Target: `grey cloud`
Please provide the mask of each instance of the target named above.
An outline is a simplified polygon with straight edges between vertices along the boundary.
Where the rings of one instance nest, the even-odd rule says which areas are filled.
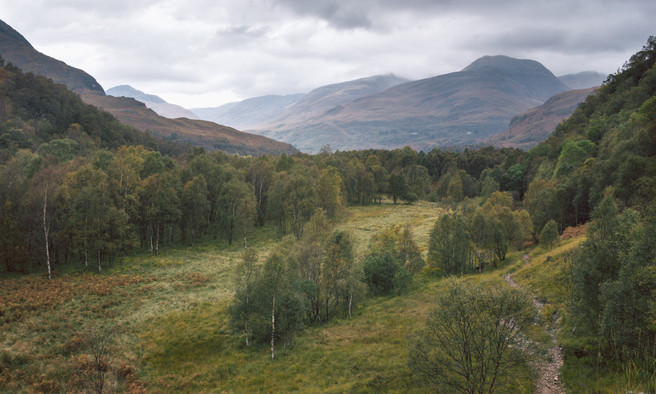
[[[341,29],[370,28],[372,24],[368,11],[367,2],[362,2],[330,0],[317,0],[313,1],[297,0],[283,0],[277,3],[288,7],[294,12],[302,16],[312,16],[317,17],[326,21],[336,28]]]
[[[480,34],[470,39],[467,45],[469,48],[479,50],[490,50],[502,53],[511,49],[515,51],[543,49],[550,49],[562,47],[567,42],[567,31],[557,28],[527,28],[521,27],[499,32],[492,32]]]

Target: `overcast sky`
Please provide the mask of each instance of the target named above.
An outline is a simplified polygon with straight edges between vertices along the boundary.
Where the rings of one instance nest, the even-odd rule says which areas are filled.
[[[208,107],[261,95],[306,92],[318,86],[374,75],[391,73],[411,79],[419,79],[460,70],[481,56],[499,54],[539,61],[557,75],[592,70],[608,74],[614,72],[656,32],[656,0],[609,0],[587,1],[563,0],[167,0],[0,0],[0,18],[24,35],[36,49],[93,75],[105,89],[124,83],[186,107]]]

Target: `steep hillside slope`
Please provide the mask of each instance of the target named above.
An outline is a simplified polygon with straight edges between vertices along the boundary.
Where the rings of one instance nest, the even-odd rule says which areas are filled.
[[[0,21],[0,54],[5,60],[26,71],[45,76],[56,82],[63,84],[80,95],[85,102],[96,106],[111,113],[124,124],[145,132],[151,132],[156,135],[187,142],[210,149],[220,149],[230,153],[247,154],[272,153],[276,154],[296,152],[295,148],[287,144],[271,140],[267,138],[238,131],[234,129],[209,122],[193,120],[175,120],[164,118],[133,99],[106,96],[102,88],[93,77],[83,71],[76,69],[43,54],[34,49],[24,37],[4,22]]]
[[[521,114],[514,116],[511,121],[508,129],[501,133],[488,138],[482,143],[500,147],[511,147],[524,149],[528,149],[547,139],[555,129],[559,123],[570,116],[574,111],[588,96],[594,92],[597,88],[589,88],[585,89],[573,90],[557,94],[548,100],[543,105],[531,109]]]
[[[25,72],[32,72],[35,74],[46,76],[56,82],[66,85],[70,89],[80,93],[86,91],[90,91],[99,94],[104,94],[104,90],[100,85],[92,76],[81,70],[70,66],[65,63],[40,53],[18,32],[1,20],[0,21],[0,54],[6,61],[11,62],[20,68]]]
[[[461,146],[474,143],[504,130],[514,115],[541,104],[551,96],[569,89],[541,64],[534,61],[513,59],[505,56],[487,56],[476,61],[462,71],[398,85],[377,93],[337,106],[318,116],[296,116],[292,122],[287,121],[263,131],[263,135],[292,143],[301,150],[316,151],[326,143],[339,150],[372,148],[394,148],[408,145],[416,149],[429,150],[434,147]]]

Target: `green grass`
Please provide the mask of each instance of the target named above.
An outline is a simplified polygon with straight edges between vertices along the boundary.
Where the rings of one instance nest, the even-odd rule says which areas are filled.
[[[656,388],[656,375],[647,371],[646,365],[640,365],[633,362],[598,364],[596,357],[585,356],[579,358],[576,353],[578,349],[586,348],[594,355],[597,343],[587,344],[572,336],[570,318],[567,304],[570,294],[570,277],[573,253],[585,240],[585,236],[580,236],[558,243],[552,250],[535,249],[530,253],[531,257],[528,264],[519,266],[514,276],[515,281],[528,289],[546,303],[542,311],[543,321],[547,329],[553,322],[561,328],[558,337],[559,344],[563,347],[564,364],[561,370],[562,381],[568,391],[575,392],[615,393],[620,392],[654,392]],[[650,369],[654,370],[653,364]]]
[[[84,337],[89,328],[116,327],[111,353],[109,388],[116,391],[193,392],[203,391],[332,392],[427,392],[431,390],[413,377],[407,366],[409,340],[422,326],[436,296],[443,289],[439,278],[417,275],[409,293],[398,297],[367,298],[358,308],[352,319],[336,320],[324,326],[311,327],[297,337],[291,349],[278,348],[275,360],[271,361],[269,348],[265,343],[246,347],[241,339],[229,332],[226,310],[233,293],[233,276],[243,248],[240,243],[230,245],[221,240],[207,239],[192,247],[175,247],[155,257],[141,251],[109,267],[101,274],[82,274],[74,270],[51,281],[40,275],[12,276],[0,281],[0,392],[83,391],[88,357]],[[529,264],[525,265],[520,252],[510,253],[506,261],[494,270],[468,276],[469,280],[482,280],[504,287],[503,275],[512,271],[518,283],[548,302],[543,314],[547,318],[556,311],[566,319],[566,287],[561,280],[568,268],[560,257],[580,244],[582,237],[561,243],[551,251],[534,250]],[[392,225],[412,224],[418,245],[426,255],[429,231],[443,210],[433,203],[420,202],[411,206],[387,204],[348,208],[339,228],[353,233],[358,258],[367,253],[370,236]],[[568,387],[585,388],[574,384],[575,379],[587,382],[597,378],[611,387],[632,387],[629,381],[643,381],[638,369],[624,371],[625,384],[604,381],[600,375],[589,376],[583,380],[580,375],[590,371],[589,367],[568,362],[562,375]],[[278,243],[273,225],[255,229],[249,240],[250,247],[257,248],[263,261],[270,248]],[[532,392],[534,375],[528,365],[523,364],[512,371],[513,382],[505,389],[509,392]],[[527,335],[538,343],[547,344],[546,325],[532,328]]]

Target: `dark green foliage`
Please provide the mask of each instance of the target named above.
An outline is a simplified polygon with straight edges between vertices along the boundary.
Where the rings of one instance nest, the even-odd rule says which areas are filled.
[[[440,217],[431,231],[429,242],[428,261],[429,265],[441,269],[445,274],[450,275],[454,274],[459,275],[472,271],[474,267],[474,258],[471,239],[467,226],[461,215],[457,214],[451,215],[444,215]]]
[[[549,220],[545,225],[540,234],[540,243],[547,249],[551,249],[553,245],[557,242],[559,234],[558,235],[557,225],[555,221]]]
[[[404,174],[399,172],[391,175],[389,179],[389,189],[388,193],[392,198],[395,205],[398,199],[405,199],[409,192],[409,190],[406,179]]]
[[[656,291],[656,261],[653,250],[653,241],[655,233],[656,212],[652,207],[646,217],[641,220],[636,211],[628,210],[620,214],[612,198],[607,195],[596,209],[588,233],[588,239],[574,262],[572,273],[572,313],[575,318],[577,335],[583,338],[595,338],[597,345],[597,356],[620,361],[628,359],[641,360],[645,357],[653,357],[656,334],[654,323],[655,311],[653,301]]]
[[[411,276],[401,265],[397,259],[388,251],[376,251],[366,256],[363,263],[364,280],[368,287],[370,292],[375,296],[387,295],[393,292],[399,293],[403,293],[411,280]]]
[[[492,392],[499,388],[511,389],[512,376],[507,373],[509,369],[520,357],[522,331],[530,326],[536,317],[529,296],[512,288],[487,284],[477,284],[455,279],[447,279],[446,288],[437,298],[435,305],[428,318],[424,329],[418,333],[410,348],[409,368],[438,392],[457,391],[467,393],[483,393]]]

